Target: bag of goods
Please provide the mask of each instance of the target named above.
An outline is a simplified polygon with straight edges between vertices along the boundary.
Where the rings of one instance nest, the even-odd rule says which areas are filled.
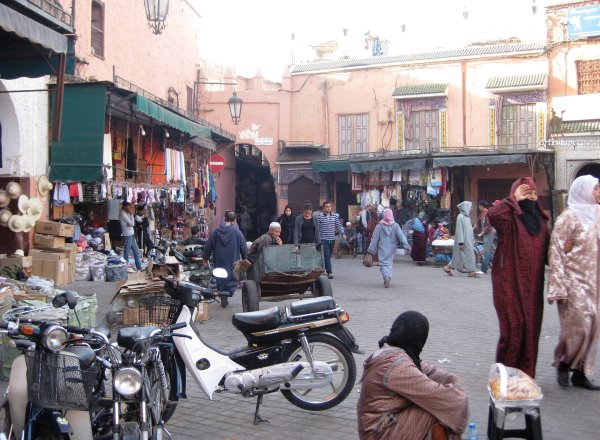
[[[540,401],[543,397],[542,390],[532,378],[525,373],[518,369],[504,366],[501,362],[492,365],[489,375],[488,385],[488,389],[492,398],[496,401]]]

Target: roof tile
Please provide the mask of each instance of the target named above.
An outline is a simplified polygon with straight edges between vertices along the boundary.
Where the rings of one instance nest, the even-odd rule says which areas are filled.
[[[488,89],[504,89],[513,88],[534,87],[545,86],[546,84],[547,74],[543,73],[534,73],[530,74],[493,77],[489,78],[486,87]]]
[[[402,86],[395,89],[393,96],[402,96],[425,95],[444,94],[448,86],[448,83],[431,83],[427,84],[418,84]]]

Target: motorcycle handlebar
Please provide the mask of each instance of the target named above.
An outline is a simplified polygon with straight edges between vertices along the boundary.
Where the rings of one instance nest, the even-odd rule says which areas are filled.
[[[66,330],[70,333],[82,334],[88,334],[90,333],[90,329],[89,328],[71,325],[67,325],[69,326],[66,326]]]
[[[186,322],[180,322],[182,323],[177,323],[169,326],[170,330],[172,331],[184,328],[188,325],[187,324]]]

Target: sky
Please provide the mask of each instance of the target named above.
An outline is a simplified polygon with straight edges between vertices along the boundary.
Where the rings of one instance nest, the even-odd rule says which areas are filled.
[[[388,56],[427,49],[464,47],[468,42],[507,38],[516,36],[525,42],[545,42],[545,18],[544,7],[550,0],[535,0],[537,13],[532,15],[533,0],[307,0],[300,1],[280,0],[223,0],[217,1],[195,0],[195,4],[202,17],[200,30],[201,58],[212,62],[234,66],[238,75],[252,77],[259,69],[265,79],[279,82],[285,68],[290,64],[310,61],[316,58],[310,46],[336,40],[340,41],[339,58],[345,54],[353,58],[370,56],[370,50],[364,50],[366,33],[389,41]],[[469,13],[466,21],[463,16],[465,9]],[[344,39],[343,29],[347,29],[347,35]],[[401,25],[405,25],[404,33]]]

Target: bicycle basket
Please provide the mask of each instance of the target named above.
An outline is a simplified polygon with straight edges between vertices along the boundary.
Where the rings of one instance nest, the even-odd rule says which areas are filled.
[[[81,369],[79,358],[75,355],[45,352],[25,352],[28,388],[28,398],[31,402],[44,408],[88,411],[93,390],[98,378],[98,371],[94,368]]]
[[[164,324],[171,324],[175,318],[180,302],[180,301],[167,296],[155,296],[151,297],[143,298],[139,300],[139,326],[158,326]]]

